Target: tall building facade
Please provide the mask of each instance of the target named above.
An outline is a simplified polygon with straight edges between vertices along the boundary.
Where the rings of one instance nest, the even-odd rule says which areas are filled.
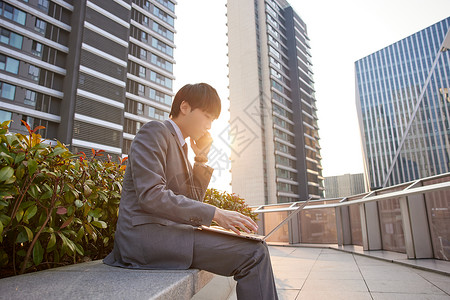
[[[247,201],[251,205],[280,203],[298,201],[311,197],[316,199],[323,197],[323,182],[320,151],[313,75],[310,48],[306,25],[289,4],[283,0],[257,0],[253,1],[227,0],[227,7],[230,120],[232,190]]]
[[[325,194],[326,198],[331,198],[344,197],[361,194],[366,192],[366,187],[363,173],[356,174],[347,174],[335,176],[329,176],[324,178],[325,188]]]
[[[450,89],[450,53],[445,46],[450,44],[450,17],[355,62],[356,88],[356,100],[364,153],[366,176],[372,189],[393,185],[450,171],[450,146],[449,142],[450,134],[450,99],[447,94]]]
[[[113,0],[109,1],[95,0],[60,0],[56,1],[42,0],[0,0],[1,35],[0,40],[0,121],[13,119],[10,130],[14,132],[27,132],[20,120],[26,121],[31,127],[42,125],[47,128],[39,133],[45,138],[58,140],[71,146],[71,151],[90,153],[91,148],[104,150],[108,153],[118,155],[127,154],[131,141],[141,125],[150,120],[168,118],[172,97],[173,65],[175,2],[168,0]]]

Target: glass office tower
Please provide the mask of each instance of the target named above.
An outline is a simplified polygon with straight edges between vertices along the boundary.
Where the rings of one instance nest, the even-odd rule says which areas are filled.
[[[310,198],[322,198],[324,193],[318,130],[315,93],[310,48],[306,25],[286,0],[257,0],[253,1],[227,0],[227,10],[230,106],[230,121],[232,190],[252,205],[291,202]]]
[[[33,128],[41,124],[47,128],[39,132],[44,138],[57,140],[70,145],[74,153],[81,151],[89,154],[91,148],[101,149],[111,154],[120,155],[127,153],[132,139],[142,124],[152,119],[163,119],[168,117],[172,98],[173,63],[175,2],[168,0],[113,0],[109,1],[91,0],[30,0],[24,1],[6,0],[0,2],[1,35],[0,40],[0,121],[12,119],[11,132],[27,132],[20,120],[27,121]]]
[[[372,189],[401,183],[450,171],[449,160],[450,146],[449,142],[450,128],[449,123],[450,99],[448,95],[450,88],[450,53],[444,45],[450,43],[449,38],[450,17],[355,62],[356,84],[356,100],[365,160],[366,174]]]

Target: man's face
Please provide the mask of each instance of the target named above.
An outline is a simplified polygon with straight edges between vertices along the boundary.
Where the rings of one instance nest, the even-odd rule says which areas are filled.
[[[200,109],[194,109],[189,112],[186,116],[186,124],[188,128],[188,134],[192,139],[197,140],[207,132],[211,127],[212,123],[215,119],[213,115]]]

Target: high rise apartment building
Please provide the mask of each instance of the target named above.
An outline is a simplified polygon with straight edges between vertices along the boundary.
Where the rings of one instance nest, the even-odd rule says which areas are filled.
[[[363,173],[359,173],[357,174],[347,174],[335,176],[328,176],[324,178],[325,188],[325,194],[326,198],[330,198],[345,197],[353,195],[361,194],[366,192],[366,187]]]
[[[230,108],[230,121],[232,190],[252,205],[282,203],[302,200],[309,197],[322,198],[324,193],[318,130],[315,93],[310,48],[306,25],[289,4],[283,0],[257,0],[253,1],[227,0],[227,8]]]
[[[439,22],[378,51],[355,62],[356,84],[356,100],[364,153],[366,176],[370,183],[371,188],[393,185],[450,171],[450,124],[450,96],[450,51],[446,51],[450,46],[450,17]]]
[[[48,139],[57,139],[71,146],[73,152],[90,152],[90,148],[101,149],[116,155],[127,154],[131,141],[141,125],[152,119],[168,119],[172,97],[173,65],[175,2],[168,0],[113,0],[109,1],[95,0],[0,0],[0,121],[13,119],[10,130],[14,132],[26,132],[21,120],[28,122],[33,127],[42,125],[47,128],[39,134]]]

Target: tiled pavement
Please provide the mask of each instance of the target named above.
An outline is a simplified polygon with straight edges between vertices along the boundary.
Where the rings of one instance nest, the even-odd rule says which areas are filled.
[[[450,276],[414,268],[386,261],[331,249],[317,248],[271,246],[270,251],[278,292],[280,299],[306,299],[310,300],[317,299],[402,299],[450,299]],[[234,295],[228,299],[234,299]]]

